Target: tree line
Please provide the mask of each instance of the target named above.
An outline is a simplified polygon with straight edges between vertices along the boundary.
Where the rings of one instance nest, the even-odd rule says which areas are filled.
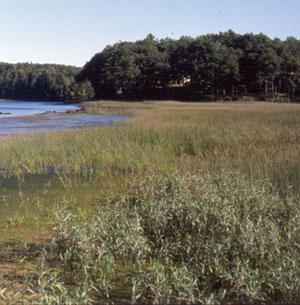
[[[94,90],[89,80],[80,82],[76,81],[75,77],[79,73],[81,69],[76,67],[70,66],[50,64],[36,64],[22,63],[16,64],[0,63],[0,98],[25,99],[54,100],[67,101],[71,102],[85,100],[92,98],[94,95]]]
[[[90,81],[94,89],[97,98],[161,98],[200,99],[224,97],[234,98],[243,95],[250,95],[259,96],[263,98],[283,96],[292,99],[299,94],[298,89],[300,85],[300,41],[293,37],[289,37],[283,41],[277,38],[271,39],[263,34],[248,34],[240,35],[230,30],[224,33],[203,35],[196,38],[184,36],[177,40],[168,38],[159,40],[150,34],[145,39],[134,42],[119,42],[111,46],[107,46],[102,52],[96,54],[83,68],[76,77],[77,81]]]
[[[226,98],[230,99],[239,98],[244,95],[265,98],[295,100],[300,97],[300,41],[293,37],[289,37],[283,41],[277,38],[271,39],[263,34],[247,34],[241,35],[230,30],[224,33],[203,35],[195,38],[184,36],[177,40],[169,38],[159,40],[150,34],[144,39],[133,42],[119,42],[111,46],[107,46],[102,52],[98,53],[82,68],[70,66],[50,64],[36,64],[22,63],[16,64],[0,63],[0,98],[33,99],[75,101],[81,101],[93,98],[166,99],[194,100]]]

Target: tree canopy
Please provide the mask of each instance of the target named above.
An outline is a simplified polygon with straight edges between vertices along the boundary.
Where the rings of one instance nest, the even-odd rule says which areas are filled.
[[[296,96],[300,96],[300,41],[293,37],[289,37],[283,41],[277,38],[271,39],[263,34],[247,34],[241,35],[230,30],[216,34],[201,35],[195,38],[184,36],[177,40],[168,38],[158,40],[150,33],[145,39],[134,42],[120,42],[108,46],[92,57],[83,68],[69,66],[49,64],[31,64],[27,63],[17,64],[0,63],[0,98],[21,98],[50,100],[77,101],[89,100],[93,97],[102,98],[178,99],[183,100],[187,99],[198,100],[210,98],[236,98],[242,95],[252,95],[265,98],[283,95],[294,101]]]
[[[74,77],[80,72],[80,68],[70,66],[47,64],[44,65],[24,63],[20,64],[14,64],[0,63],[0,97],[5,98],[21,98],[50,100],[73,101],[71,102],[89,99],[94,96],[94,90],[89,80],[86,80],[82,82],[77,82]]]
[[[102,52],[96,54],[83,68],[78,74],[76,79],[81,81],[88,80],[92,83],[97,97],[115,98],[114,97],[132,98],[136,97],[175,98],[189,97],[199,99],[208,95],[213,96],[231,96],[247,94],[254,94],[264,96],[269,93],[287,93],[292,97],[300,84],[300,41],[290,36],[284,42],[277,38],[271,39],[263,34],[249,34],[239,35],[230,30],[224,33],[203,35],[195,38],[184,36],[177,40],[168,38],[159,40],[150,34],[143,40],[132,42],[119,42],[111,46],[107,46]]]

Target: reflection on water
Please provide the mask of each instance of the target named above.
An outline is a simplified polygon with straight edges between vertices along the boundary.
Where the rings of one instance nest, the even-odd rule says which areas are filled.
[[[0,118],[5,117],[10,117],[23,116],[34,115],[43,113],[47,111],[52,111],[63,112],[63,111],[79,109],[81,107],[74,105],[69,105],[57,102],[45,102],[39,101],[41,102],[21,101],[0,101],[0,113],[6,113],[4,114],[0,114]]]
[[[37,228],[40,235],[43,230],[49,228],[49,224],[57,207],[69,203],[75,213],[81,211],[88,215],[94,214],[103,209],[106,204],[107,198],[114,199],[121,198],[122,194],[128,193],[129,185],[128,177],[124,176],[96,176],[90,177],[62,175],[58,174],[34,175],[27,175],[21,179],[15,176],[8,178],[0,177],[0,242],[10,240],[23,240],[31,239],[32,232]]]
[[[4,101],[0,103],[0,135],[21,134],[54,131],[64,128],[70,128],[86,126],[101,125],[113,126],[115,124],[124,120],[129,116],[119,115],[102,115],[80,114],[70,114],[66,115],[62,113],[53,114],[42,114],[49,111],[54,112],[62,112],[79,109],[81,107],[74,105],[67,105],[55,102],[42,102],[10,101],[8,102]]]

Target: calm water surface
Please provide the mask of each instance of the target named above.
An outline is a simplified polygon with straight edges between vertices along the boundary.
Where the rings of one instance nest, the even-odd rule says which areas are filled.
[[[54,102],[43,102],[11,101],[2,101],[0,104],[0,112],[7,113],[11,114],[0,114],[0,118],[5,117],[10,117],[23,116],[34,115],[43,113],[47,111],[63,111],[79,109],[79,106],[71,105],[67,105],[62,103]]]
[[[34,133],[59,130],[63,128],[69,128],[89,126],[102,125],[112,126],[117,123],[124,121],[129,116],[121,115],[103,115],[81,114],[42,114],[48,111],[64,112],[68,110],[72,110],[79,109],[79,106],[71,105],[66,105],[61,103],[49,102],[25,102],[0,102],[0,112],[9,112],[12,114],[0,114],[0,135]]]

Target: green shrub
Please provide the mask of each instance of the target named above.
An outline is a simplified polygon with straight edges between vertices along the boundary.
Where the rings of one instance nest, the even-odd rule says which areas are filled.
[[[283,199],[267,184],[261,181],[249,183],[241,175],[223,174],[217,176],[207,175],[188,175],[182,176],[174,174],[169,176],[150,176],[134,187],[134,195],[116,203],[110,202],[102,213],[82,222],[65,209],[57,214],[52,252],[56,258],[57,266],[64,269],[66,274],[82,286],[91,299],[113,298],[116,290],[115,281],[116,277],[122,278],[124,282],[123,290],[127,292],[128,300],[156,304],[207,303],[239,303],[270,302],[275,303],[300,302],[300,276],[299,253],[300,242],[299,211],[299,203],[292,195]]]

